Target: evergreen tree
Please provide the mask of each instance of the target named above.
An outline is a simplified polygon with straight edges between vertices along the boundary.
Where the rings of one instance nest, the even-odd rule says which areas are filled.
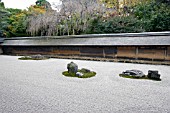
[[[51,5],[48,1],[44,0],[37,0],[36,3],[37,6],[40,6],[45,8],[46,9],[51,9]]]

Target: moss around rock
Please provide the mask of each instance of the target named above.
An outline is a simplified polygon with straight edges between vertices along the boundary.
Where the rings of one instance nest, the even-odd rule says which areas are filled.
[[[89,78],[95,76],[96,74],[97,73],[92,71],[88,72],[83,72],[80,70],[77,71],[83,74],[82,76],[78,76],[74,73],[68,73],[68,71],[65,71],[61,74],[65,75],[63,76],[72,77],[85,78]]]
[[[45,60],[50,58],[40,55],[33,55],[31,56],[24,56],[17,59],[21,60]]]
[[[150,80],[155,80],[153,79],[148,78],[146,75],[143,77],[139,77],[141,78],[137,77],[131,76],[124,74],[119,74],[120,77],[128,78],[133,79],[143,79]],[[157,80],[154,81],[161,81],[161,79]]]

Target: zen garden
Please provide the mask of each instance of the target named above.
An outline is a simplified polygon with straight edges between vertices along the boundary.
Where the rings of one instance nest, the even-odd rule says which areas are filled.
[[[29,0],[25,1],[17,0],[0,0],[0,96],[0,113],[151,113],[170,113],[170,75],[170,9],[170,0]],[[28,6],[23,9],[16,4],[23,6],[25,2]]]

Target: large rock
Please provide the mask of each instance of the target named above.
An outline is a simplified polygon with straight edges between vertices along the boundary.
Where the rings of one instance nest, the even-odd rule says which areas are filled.
[[[88,69],[84,68],[83,68],[82,67],[81,72],[86,73],[92,72]]]
[[[148,73],[148,78],[150,79],[157,80],[161,80],[160,77],[160,73],[159,75],[157,70],[149,70]]]
[[[140,78],[145,77],[144,73],[142,71],[138,70],[127,70],[123,72],[122,73],[122,74],[130,77],[136,78]]]
[[[72,62],[68,64],[67,65],[68,73],[72,73],[76,74],[78,70],[78,65],[73,62]]]

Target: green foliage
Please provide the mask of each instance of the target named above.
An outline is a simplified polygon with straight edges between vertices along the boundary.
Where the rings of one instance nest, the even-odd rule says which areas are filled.
[[[166,31],[170,30],[170,20],[169,22],[170,18],[170,6],[166,4],[159,2],[149,2],[149,3],[137,5],[134,9],[134,13],[135,17],[136,17],[140,20],[141,20],[143,27],[144,30],[145,28],[145,31]]]
[[[11,14],[11,15],[8,19],[8,28],[10,32],[9,31],[8,36],[12,37],[12,36],[14,37],[27,36],[26,33],[26,15],[22,10],[18,9],[14,9],[10,8],[11,9],[7,9]]]
[[[19,9],[8,8],[0,7],[0,30],[3,32],[4,36],[10,37],[15,36],[26,36],[26,14],[24,13],[25,12]]]
[[[19,9],[7,8],[5,9],[13,15],[15,15],[22,12],[22,11],[23,10]]]
[[[37,0],[36,3],[37,6],[44,6],[45,5],[47,1],[45,0]]]
[[[5,9],[5,6],[3,2],[0,2],[0,9]]]
[[[163,3],[170,5],[170,0],[156,0],[156,2],[160,3],[158,2]]]
[[[1,7],[3,5],[1,5],[2,3],[0,2],[0,30],[4,34],[8,37],[13,37],[28,36],[27,32],[25,31],[27,31],[28,23],[28,17],[32,16],[36,16],[40,14],[43,14],[45,12],[45,8],[40,6],[30,6],[30,7],[27,12],[27,10],[14,9],[12,8],[7,8]]]
[[[36,6],[42,7],[46,9],[51,9],[51,5],[48,1],[44,0],[37,0],[36,2]]]
[[[6,34],[7,31],[8,25],[8,19],[10,15],[11,15],[9,11],[6,10],[3,2],[0,2],[0,33],[1,31],[0,36],[6,37],[7,32]]]
[[[11,37],[14,36],[14,37],[27,36],[26,31],[26,24],[27,26],[26,21],[26,14],[23,12],[18,11],[20,12],[15,12],[17,11],[15,8],[13,12],[14,14],[10,16],[8,20],[9,26],[8,27],[9,31],[10,31],[8,35]]]
[[[117,17],[110,18],[106,20],[104,20],[97,18],[91,21],[91,23],[87,31],[85,32],[90,33],[119,33],[134,32],[140,32],[145,31],[141,28],[141,24],[140,21],[135,18],[132,16],[122,17],[124,16],[119,17],[121,16],[115,16]]]
[[[170,29],[170,12],[166,12],[168,13],[160,13],[156,15],[151,18],[150,23],[151,27],[150,25],[150,30],[148,31],[169,31]]]
[[[145,1],[147,2],[138,3],[135,7],[131,8],[133,9],[133,13],[130,13],[129,16],[125,15],[110,17],[111,18],[106,18],[105,20],[98,18],[93,19],[89,24],[89,26],[87,30],[86,29],[86,33],[117,33],[134,32],[153,31],[153,32],[160,31],[169,31],[170,29],[170,7],[167,3],[167,0],[157,1],[158,2],[147,0]],[[164,4],[165,3],[167,4]]]
[[[116,6],[118,10],[119,6],[119,0],[100,0],[103,4],[104,2],[107,8],[112,8]]]
[[[62,74],[68,77],[77,77],[75,73],[68,73],[68,71],[64,71]]]

